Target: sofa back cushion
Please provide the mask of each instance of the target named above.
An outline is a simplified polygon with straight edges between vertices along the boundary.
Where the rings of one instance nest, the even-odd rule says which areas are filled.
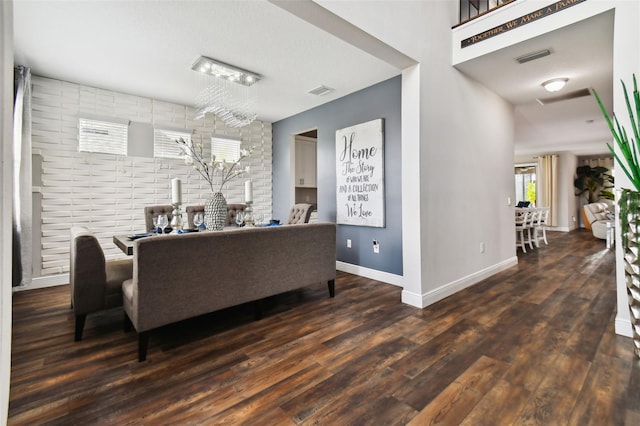
[[[317,223],[304,226],[284,226],[261,228],[247,228],[218,232],[191,233],[179,235],[168,235],[137,240],[134,249],[134,275],[129,292],[133,305],[126,305],[129,316],[138,332],[147,330],[195,316],[288,291],[309,285],[335,279],[336,242],[336,226],[332,223]]]

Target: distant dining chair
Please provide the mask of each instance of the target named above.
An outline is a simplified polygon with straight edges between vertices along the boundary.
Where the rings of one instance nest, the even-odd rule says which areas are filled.
[[[122,306],[122,282],[133,277],[133,259],[106,261],[103,251],[95,235],[85,227],[75,226],[70,229],[70,281],[71,301],[75,317],[75,328],[74,341],[81,341],[87,314]]]
[[[308,223],[313,209],[313,204],[305,203],[299,203],[292,206],[288,219],[287,224],[301,224]]]
[[[548,225],[549,215],[550,210],[549,207],[543,207],[539,208],[540,212],[536,222],[534,222],[534,241],[539,248],[539,242],[540,240],[544,241],[545,245],[548,245],[546,234],[546,229]]]
[[[166,214],[169,222],[170,223],[173,217],[172,215],[173,209],[173,205],[157,205],[153,206],[144,206],[145,224],[145,231],[150,231],[154,228],[153,222],[153,218],[161,214]]]
[[[530,226],[533,214],[532,210],[526,209],[516,209],[515,218],[516,242],[516,248],[519,247],[522,249],[523,253],[526,253],[526,249],[525,244],[530,243],[531,240],[530,235]]]

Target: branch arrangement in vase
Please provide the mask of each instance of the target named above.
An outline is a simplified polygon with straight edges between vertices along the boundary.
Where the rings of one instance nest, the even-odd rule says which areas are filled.
[[[201,143],[194,145],[181,138],[175,141],[180,145],[185,164],[190,165],[206,180],[210,187],[212,192],[221,192],[224,185],[231,180],[244,174],[249,171],[249,165],[244,169],[239,169],[239,163],[245,158],[252,154],[254,147],[240,150],[240,157],[234,162],[230,162],[225,159],[218,159],[212,153],[209,159],[205,158],[203,147]],[[215,191],[214,187],[217,183],[216,175],[220,176],[218,191]]]

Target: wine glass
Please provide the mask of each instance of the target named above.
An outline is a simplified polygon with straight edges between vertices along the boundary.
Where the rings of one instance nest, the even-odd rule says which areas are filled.
[[[161,229],[162,232],[160,233],[164,234],[165,229],[168,225],[169,223],[168,218],[166,214],[162,214],[158,216],[158,225]]]
[[[202,212],[196,212],[194,215],[193,222],[199,232],[200,232],[202,224],[204,223],[204,216]]]
[[[258,226],[262,226],[264,221],[264,214],[262,213],[257,213],[255,216],[256,223]]]
[[[237,212],[235,220],[238,227],[242,227],[244,224],[244,213],[242,212]]]
[[[158,216],[154,215],[152,219],[153,225],[152,233],[157,235],[158,233]]]

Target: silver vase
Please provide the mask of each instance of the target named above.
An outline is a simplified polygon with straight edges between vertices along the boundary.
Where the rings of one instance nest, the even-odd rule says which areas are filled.
[[[633,337],[634,351],[637,356],[640,357],[640,259],[639,251],[640,247],[640,192],[623,189],[619,200],[622,243],[624,254],[624,258],[625,278]]]
[[[220,231],[224,229],[227,213],[227,203],[225,198],[221,192],[215,192],[217,193],[212,193],[205,203],[205,224],[207,230]]]

